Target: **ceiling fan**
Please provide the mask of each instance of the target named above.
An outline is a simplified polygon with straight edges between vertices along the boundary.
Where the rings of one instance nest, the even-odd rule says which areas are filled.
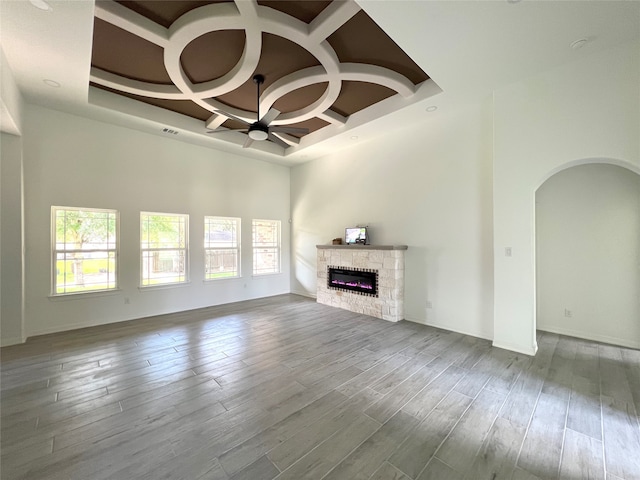
[[[278,110],[271,108],[263,118],[260,117],[260,87],[264,82],[264,75],[257,74],[252,78],[257,87],[257,118],[256,122],[250,123],[243,119],[236,116],[220,110],[216,112],[224,116],[248,125],[248,128],[232,129],[228,129],[224,128],[207,131],[207,133],[217,133],[233,131],[240,131],[248,134],[247,142],[244,143],[243,148],[247,148],[255,141],[269,140],[279,145],[284,148],[288,148],[290,145],[276,135],[277,133],[286,134],[308,134],[310,129],[304,128],[281,126],[268,126],[280,113]]]

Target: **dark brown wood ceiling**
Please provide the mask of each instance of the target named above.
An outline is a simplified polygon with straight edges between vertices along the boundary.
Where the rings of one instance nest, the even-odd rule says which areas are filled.
[[[96,17],[94,24],[92,66],[126,78],[158,84],[172,84],[165,68],[162,48]],[[416,86],[429,78],[364,11],[360,11],[327,39],[341,62],[363,63],[386,67],[402,74]],[[181,64],[191,83],[200,83],[218,78],[227,73],[238,62],[244,49],[245,35],[243,30],[227,30],[208,33],[190,42],[181,54]],[[320,65],[319,61],[301,46],[285,38],[263,33],[261,56],[255,72],[266,76],[262,90],[284,76],[305,68]],[[344,81],[338,98],[330,109],[347,117],[397,93],[379,84]],[[181,16],[192,9],[220,1],[117,1],[122,5],[167,28]],[[332,2],[328,1],[282,1],[258,0],[259,4],[288,14],[308,24]],[[277,100],[274,107],[284,113],[298,110],[317,100],[325,91],[326,83],[320,83],[293,91]],[[164,100],[126,94],[91,83],[94,86],[201,120],[206,120],[212,113],[188,101]],[[240,87],[216,98],[225,104],[249,111],[256,111],[256,85],[249,80]],[[313,131],[328,125],[325,121],[315,118],[299,124]],[[233,125],[228,121],[225,126]]]

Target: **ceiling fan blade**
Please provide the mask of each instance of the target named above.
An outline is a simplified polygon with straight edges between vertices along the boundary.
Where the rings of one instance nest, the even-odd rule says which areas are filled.
[[[248,125],[251,123],[241,118],[223,111],[221,110],[216,110],[215,112],[220,115],[227,117],[230,119],[235,120]]]
[[[270,131],[273,132],[278,132],[294,134],[307,134],[309,133],[309,129],[305,128],[291,127],[283,126],[273,126],[275,127],[270,127]]]
[[[244,128],[236,129],[221,128],[219,129],[206,131],[207,134],[216,133],[232,132],[236,131],[247,132],[247,129]]]
[[[263,125],[268,125],[273,121],[279,116],[281,112],[276,109],[272,108],[260,119],[260,123],[265,124]]]
[[[282,147],[286,149],[287,148],[289,147],[289,144],[288,144],[276,136],[271,133],[268,134],[268,139],[273,142]]]
[[[245,142],[242,147],[243,148],[247,148],[251,146],[254,141],[252,138],[247,135],[247,138]]]
[[[272,131],[273,135],[287,143],[291,146],[300,144],[300,138],[285,133],[279,132],[273,132]]]

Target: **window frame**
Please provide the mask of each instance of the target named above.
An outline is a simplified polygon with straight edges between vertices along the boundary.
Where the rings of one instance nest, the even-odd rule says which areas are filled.
[[[51,288],[50,297],[64,297],[78,295],[97,294],[101,294],[118,291],[120,288],[119,276],[120,278],[120,214],[118,210],[112,209],[51,205],[51,212],[50,222],[51,234],[51,261],[50,284]],[[115,238],[114,247],[101,249],[65,249],[57,249],[57,216],[58,211],[90,212],[105,213],[114,215]],[[87,290],[58,292],[58,267],[57,263],[59,254],[65,255],[76,252],[93,253],[105,252],[108,260],[110,254],[113,253],[114,268],[113,283],[113,287],[109,287],[109,281],[106,288],[99,288]]]
[[[282,261],[281,257],[282,243],[281,239],[282,237],[282,223],[280,220],[264,219],[252,219],[252,275],[256,277],[261,276],[276,275],[282,273]],[[263,245],[264,246],[257,246],[256,241],[256,222],[269,222],[275,224],[277,231],[276,247]],[[257,249],[269,249],[271,248],[275,249],[275,253],[277,261],[277,271],[262,272],[256,271],[257,265],[256,257]]]
[[[241,247],[241,238],[242,232],[241,225],[242,223],[241,218],[237,217],[213,216],[204,215],[204,282],[242,278]],[[207,246],[207,238],[206,240],[208,221],[222,220],[235,222],[235,247],[215,247]],[[224,251],[227,250],[235,250],[237,267],[235,275],[219,277],[208,278],[209,273],[207,271],[208,253],[212,251]]]
[[[190,262],[189,235],[189,214],[141,211],[139,219],[139,240],[140,254],[139,259],[140,263],[139,272],[139,288],[144,290],[148,289],[172,287],[184,285],[190,283],[190,270],[189,266]],[[153,216],[174,217],[183,218],[185,223],[184,226],[184,248],[176,247],[165,247],[143,248],[143,237],[142,233],[143,227],[143,216]],[[180,281],[157,283],[149,283],[145,284],[144,271],[144,266],[145,262],[144,257],[145,252],[181,251],[184,250],[184,279]],[[147,281],[151,280],[148,277]]]

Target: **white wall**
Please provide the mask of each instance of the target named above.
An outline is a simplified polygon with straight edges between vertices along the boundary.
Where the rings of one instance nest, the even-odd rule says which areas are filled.
[[[1,133],[0,138],[0,252],[1,256],[0,269],[0,346],[9,345],[23,342],[24,290],[24,264],[23,205],[22,138],[17,136]]]
[[[494,205],[495,345],[531,354],[535,352],[535,310],[534,193],[544,180],[567,165],[595,158],[631,167],[640,167],[640,47],[637,43],[590,55],[583,50],[576,61],[494,92]],[[512,247],[512,257],[504,256],[505,247]]]
[[[15,135],[19,135],[22,127],[23,105],[23,99],[15,81],[13,73],[8,63],[3,50],[0,45],[0,131]]]
[[[24,139],[26,270],[26,303],[25,330],[27,336],[184,310],[289,292],[290,227],[290,181],[288,168],[204,148],[160,136],[151,135],[31,105],[25,110]],[[51,205],[117,209],[120,213],[120,292],[107,294],[92,294],[50,298],[51,255],[50,212]],[[190,214],[190,283],[184,286],[139,289],[139,211]],[[236,216],[242,218],[242,278],[204,282],[204,215]],[[282,220],[282,274],[252,278],[251,222],[253,218]]]
[[[590,164],[573,167],[559,172],[545,182],[536,193],[536,265],[537,329],[632,347],[640,349],[640,175],[618,166],[602,164]],[[565,310],[570,310],[570,316],[565,316]]]
[[[292,291],[308,295],[316,295],[316,244],[329,244],[334,237],[344,237],[344,227],[366,224],[370,227],[372,244],[406,244],[405,319],[488,338],[493,336],[492,284],[491,125],[491,106],[489,102],[457,111],[426,114],[424,123],[396,133],[385,135],[292,169],[292,207],[293,229]],[[432,301],[432,309],[425,308],[427,300]]]

